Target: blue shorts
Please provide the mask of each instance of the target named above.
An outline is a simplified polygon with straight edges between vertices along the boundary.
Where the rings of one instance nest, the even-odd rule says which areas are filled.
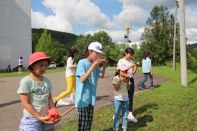
[[[30,116],[28,116],[24,115],[21,120],[21,123],[19,127],[19,131],[46,131],[52,128],[54,128],[54,124],[47,124],[40,121],[34,117]]]

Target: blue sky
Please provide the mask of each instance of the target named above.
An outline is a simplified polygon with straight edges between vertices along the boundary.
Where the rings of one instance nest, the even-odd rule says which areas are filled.
[[[32,28],[46,28],[59,31],[68,32],[76,34],[82,34],[93,33],[102,30],[106,31],[112,38],[113,41],[119,43],[124,42],[124,37],[123,37],[125,33],[124,28],[124,23],[128,23],[131,29],[130,38],[132,42],[136,42],[140,40],[141,35],[144,29],[144,26],[147,19],[151,10],[155,5],[159,5],[161,4],[168,7],[168,8],[171,13],[174,13],[175,2],[172,0],[111,0],[32,0]],[[186,8],[186,34],[190,41],[197,41],[196,34],[197,36],[197,20],[195,19],[197,16],[197,0],[187,0],[185,4]]]
[[[33,4],[31,6],[33,11],[36,11],[41,12],[47,15],[52,15],[52,11],[48,8],[47,8],[42,4],[42,0],[31,0],[31,4]]]

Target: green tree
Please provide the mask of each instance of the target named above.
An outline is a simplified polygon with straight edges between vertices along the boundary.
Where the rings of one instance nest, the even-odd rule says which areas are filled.
[[[118,64],[117,63],[118,59],[122,57],[122,52],[121,54],[119,48],[114,44],[116,43],[113,43],[111,38],[106,32],[102,31],[99,32],[95,33],[92,35],[89,34],[85,36],[81,35],[78,37],[75,43],[74,47],[78,49],[79,50],[78,55],[78,57],[76,58],[80,59],[83,55],[88,47],[88,45],[92,42],[97,41],[101,43],[102,43],[103,47],[103,51],[105,54],[105,56],[109,63],[107,64],[112,65]]]
[[[56,40],[52,38],[50,33],[47,32],[47,30],[44,30],[43,34],[42,32],[40,39],[39,37],[38,43],[36,47],[36,51],[40,51],[44,52],[48,55],[49,55],[52,60],[53,61],[57,63],[63,63],[64,61],[63,62],[64,54],[65,56],[67,52],[65,47],[66,47],[65,45],[61,44]]]
[[[170,15],[168,9],[165,7],[161,5],[162,6],[155,6],[152,10],[150,14],[150,16],[147,21],[146,24],[144,32],[141,37],[142,43],[140,49],[141,47],[141,54],[143,54],[146,52],[150,52],[153,63],[158,65],[165,64],[166,61],[168,61],[172,60],[173,39],[173,37],[174,19],[173,15]],[[178,32],[177,34],[177,38],[179,38],[178,36]]]
[[[192,70],[192,71],[197,73],[197,54],[196,51],[197,53],[197,48],[193,48],[191,47],[193,46],[189,45],[187,47],[187,63],[188,69]]]

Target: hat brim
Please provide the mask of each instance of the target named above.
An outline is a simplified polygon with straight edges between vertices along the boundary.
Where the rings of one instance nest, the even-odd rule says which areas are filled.
[[[105,53],[99,50],[95,51],[96,52],[102,54],[103,54]]]
[[[128,71],[120,71],[120,75],[127,77],[129,77],[128,73],[126,72]]]
[[[50,58],[48,57],[40,57],[36,59],[30,63],[29,62],[28,68],[36,62],[43,60],[48,60],[48,62],[49,60],[48,65],[50,65]]]

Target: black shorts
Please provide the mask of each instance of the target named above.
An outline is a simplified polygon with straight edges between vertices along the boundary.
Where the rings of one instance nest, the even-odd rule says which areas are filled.
[[[23,65],[18,65],[18,67],[23,67]]]

